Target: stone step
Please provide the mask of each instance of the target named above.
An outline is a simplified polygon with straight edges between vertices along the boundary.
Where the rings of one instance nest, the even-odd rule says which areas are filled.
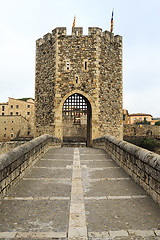
[[[63,147],[71,147],[76,148],[79,147],[77,148],[86,147],[86,143],[84,142],[64,142],[63,145]]]

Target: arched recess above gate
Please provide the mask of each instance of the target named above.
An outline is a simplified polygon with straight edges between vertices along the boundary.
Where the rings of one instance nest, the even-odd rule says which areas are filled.
[[[63,105],[67,98],[72,95],[77,93],[78,94],[82,95],[83,96],[87,99],[90,104],[92,109],[94,109],[95,105],[94,100],[91,98],[93,97],[91,97],[86,93],[82,91],[78,90],[74,90],[64,96],[60,104],[60,108],[62,112]]]

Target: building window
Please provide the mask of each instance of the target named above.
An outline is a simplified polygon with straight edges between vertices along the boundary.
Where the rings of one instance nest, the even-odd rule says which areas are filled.
[[[14,121],[10,121],[13,123],[14,123]]]
[[[87,70],[87,62],[86,60],[84,66],[85,70]]]
[[[27,115],[30,115],[30,112],[27,112]]]
[[[16,105],[16,109],[20,108],[19,107],[19,105]]]
[[[27,135],[30,135],[30,131],[28,131]]]
[[[6,121],[3,122],[6,123]]]
[[[2,106],[2,111],[6,110],[5,109],[5,106]]]
[[[76,75],[76,85],[78,82],[78,77]]]
[[[4,134],[4,137],[6,137],[6,134]]]
[[[88,71],[88,60],[84,59],[86,60],[83,60],[83,71]]]
[[[67,70],[69,70],[70,66],[70,64],[68,60],[67,62]]]
[[[18,115],[18,112],[16,112],[16,115]]]
[[[27,105],[28,108],[30,108],[30,105]]]
[[[6,130],[6,128],[3,129]]]
[[[13,105],[11,105],[11,109],[13,109]]]
[[[2,116],[4,116],[4,112],[2,112]]]
[[[10,112],[10,115],[13,115],[13,112]]]
[[[13,128],[10,129],[13,130]]]
[[[13,137],[13,133],[12,132],[11,137]]]

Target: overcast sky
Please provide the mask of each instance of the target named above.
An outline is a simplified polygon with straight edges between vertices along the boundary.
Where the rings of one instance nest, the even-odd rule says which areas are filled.
[[[9,97],[17,98],[28,97],[34,97],[35,73],[35,44],[36,40],[57,27],[67,27],[67,34],[71,34],[71,29],[73,21],[74,15],[76,15],[76,27],[84,27],[84,34],[88,33],[88,27],[100,27],[103,31],[110,30],[110,22],[112,10],[114,7],[114,34],[123,36],[123,108],[127,109],[130,113],[148,113],[153,115],[153,117],[160,117],[160,26],[160,0],[0,0],[0,102],[7,102]]]

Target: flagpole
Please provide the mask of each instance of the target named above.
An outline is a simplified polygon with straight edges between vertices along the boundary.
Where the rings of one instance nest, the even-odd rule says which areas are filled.
[[[114,9],[113,7],[112,11],[111,24],[111,29],[110,31],[112,34],[113,30],[113,17],[114,13]]]
[[[72,27],[76,27],[75,26],[76,15],[74,15],[74,18]]]

